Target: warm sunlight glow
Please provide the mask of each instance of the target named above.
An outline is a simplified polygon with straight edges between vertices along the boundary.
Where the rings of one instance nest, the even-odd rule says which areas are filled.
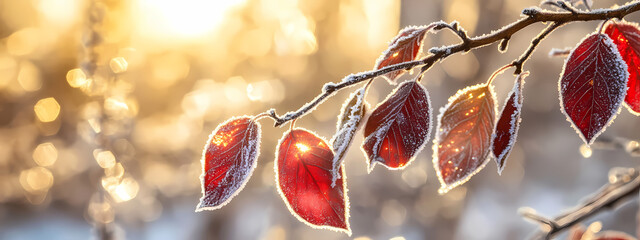
[[[296,143],[295,145],[300,151],[304,153],[305,152],[309,151],[310,150],[309,146],[306,145],[302,143]]]
[[[139,23],[138,30],[145,32],[153,37],[167,37],[190,38],[197,37],[209,33],[213,30],[225,19],[225,15],[232,9],[244,3],[244,0],[185,0],[181,1],[165,0],[138,0],[136,8],[136,13]]]

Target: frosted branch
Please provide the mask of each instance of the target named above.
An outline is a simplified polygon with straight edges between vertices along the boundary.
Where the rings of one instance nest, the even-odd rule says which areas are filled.
[[[550,239],[557,234],[605,209],[611,209],[616,207],[630,199],[630,197],[637,195],[640,188],[640,175],[637,168],[613,168],[609,173],[609,183],[605,185],[596,192],[586,199],[580,204],[557,217],[552,219],[548,219],[537,214],[529,208],[521,208],[519,211],[524,218],[531,220],[541,225],[539,230],[532,235],[531,239]]]
[[[305,115],[336,92],[342,89],[393,71],[404,69],[409,70],[417,66],[422,66],[421,72],[425,72],[437,62],[455,53],[464,52],[498,42],[502,42],[500,49],[506,49],[507,40],[514,34],[532,24],[542,22],[550,22],[549,26],[534,39],[529,47],[522,56],[513,62],[516,69],[514,73],[517,74],[521,72],[523,63],[528,59],[535,48],[548,34],[565,23],[583,21],[606,20],[614,18],[620,19],[629,14],[640,10],[640,2],[634,1],[625,5],[608,9],[600,9],[588,12],[580,11],[568,5],[562,1],[558,1],[559,6],[569,12],[546,11],[539,8],[527,8],[522,11],[524,17],[491,33],[470,38],[463,29],[458,26],[457,21],[450,24],[439,22],[433,23],[434,31],[446,28],[452,30],[461,38],[462,42],[457,44],[436,48],[429,49],[429,55],[419,60],[392,65],[378,70],[373,70],[347,76],[338,83],[329,83],[325,84],[320,94],[297,110],[280,116],[272,109],[267,112],[271,118],[275,120],[276,127]]]

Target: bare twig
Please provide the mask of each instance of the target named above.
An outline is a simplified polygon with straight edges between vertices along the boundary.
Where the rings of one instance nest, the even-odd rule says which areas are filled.
[[[629,197],[637,195],[640,188],[640,176],[638,169],[630,168],[613,168],[609,174],[609,183],[605,185],[592,195],[586,199],[580,204],[561,215],[552,219],[548,219],[537,214],[528,208],[524,208],[519,211],[524,218],[537,222],[542,227],[532,235],[531,239],[549,239],[555,235],[565,230],[602,210],[607,209],[614,208],[625,202]]]
[[[371,79],[389,72],[404,69],[409,70],[417,66],[422,65],[421,73],[428,70],[433,64],[455,53],[468,51],[472,49],[479,48],[490,44],[508,39],[514,34],[526,27],[532,24],[540,22],[550,22],[551,26],[541,33],[537,38],[541,38],[536,43],[532,42],[530,46],[526,51],[523,58],[515,60],[524,63],[531,53],[541,40],[552,31],[561,25],[566,23],[580,21],[607,20],[607,19],[616,18],[620,19],[629,14],[640,10],[640,2],[634,1],[623,6],[606,9],[601,9],[588,12],[584,12],[576,10],[571,12],[555,12],[543,10],[536,8],[527,8],[522,11],[524,17],[514,22],[488,34],[471,38],[467,37],[465,32],[452,24],[449,26],[444,25],[438,29],[447,28],[454,30],[462,39],[461,43],[456,44],[444,47],[438,47],[429,49],[430,54],[423,59],[407,62],[385,67],[381,69],[363,72],[347,76],[338,83],[328,83],[324,85],[322,93],[314,98],[312,101],[304,105],[297,110],[280,116],[272,109],[267,112],[271,118],[275,120],[275,126],[279,126],[291,120],[299,118],[313,109],[340,89],[354,85],[366,80]],[[516,68],[515,75],[522,68]]]
[[[530,45],[526,51],[516,60],[512,62],[512,65],[516,68],[515,73],[516,74],[520,74],[522,71],[522,67],[524,63],[531,55],[540,42],[553,31],[564,24],[564,22],[553,22],[546,28],[537,36],[533,39]]]

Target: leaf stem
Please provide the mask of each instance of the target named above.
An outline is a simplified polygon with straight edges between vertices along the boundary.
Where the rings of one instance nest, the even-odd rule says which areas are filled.
[[[486,85],[490,85],[497,75],[503,72],[507,69],[514,66],[513,64],[508,64],[495,71],[490,77],[486,84]]]

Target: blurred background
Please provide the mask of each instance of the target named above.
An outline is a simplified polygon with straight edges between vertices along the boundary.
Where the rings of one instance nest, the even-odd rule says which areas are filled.
[[[287,128],[274,128],[270,119],[263,119],[262,149],[255,172],[242,192],[221,210],[193,213],[200,197],[200,157],[207,138],[216,125],[233,116],[258,114],[272,107],[280,114],[294,110],[314,97],[326,82],[338,82],[345,75],[370,69],[387,44],[403,26],[456,20],[473,36],[484,34],[518,19],[523,8],[540,4],[538,0],[407,0],[179,0],[0,0],[0,239],[347,239],[343,233],[312,229],[291,215],[274,187],[273,161],[276,142]],[[525,85],[523,119],[518,140],[500,177],[493,161],[467,183],[443,196],[436,194],[439,186],[432,164],[430,143],[405,171],[391,171],[379,166],[367,175],[365,158],[359,149],[363,137],[359,134],[346,159],[353,239],[522,239],[538,227],[517,215],[518,207],[529,206],[546,216],[555,216],[607,182],[609,168],[636,166],[638,160],[621,149],[587,149],[559,110],[557,83],[564,59],[547,57],[551,48],[573,47],[600,22],[582,22],[565,25],[544,41],[524,67],[532,72]],[[499,54],[496,44],[451,57],[429,69],[423,82],[431,94],[434,115],[459,88],[486,81],[491,72],[518,57],[544,26],[540,22],[512,36],[507,53]],[[296,123],[329,139],[335,131],[336,115],[352,88],[340,92]],[[603,229],[619,230],[635,235],[637,204],[635,200],[620,209],[599,214],[585,222],[602,221]],[[640,119],[624,109],[600,138],[640,139]],[[394,88],[377,78],[366,99],[374,106]],[[426,36],[426,48],[456,43],[456,35],[446,31]],[[513,77],[504,73],[495,82],[500,105],[512,87]],[[625,1],[596,0],[594,8],[608,7]],[[628,21],[638,21],[640,13],[627,16]]]

